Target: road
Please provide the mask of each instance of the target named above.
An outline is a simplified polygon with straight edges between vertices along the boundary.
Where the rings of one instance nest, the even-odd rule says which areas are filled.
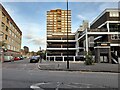
[[[54,82],[72,83],[79,83],[88,85],[92,85],[100,87],[118,88],[118,74],[116,73],[111,73],[95,72],[88,72],[72,71],[74,72],[66,71],[49,71],[39,70],[37,67],[39,63],[29,63],[29,60],[27,59],[23,60],[14,62],[6,62],[2,64],[2,84],[3,88],[30,88],[31,85],[38,83],[49,82],[53,83]]]

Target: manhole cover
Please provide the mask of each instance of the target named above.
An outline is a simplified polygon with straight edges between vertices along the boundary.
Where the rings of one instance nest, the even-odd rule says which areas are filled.
[[[104,88],[104,87],[92,85],[90,84],[76,83],[69,83],[55,82],[44,82],[42,83],[38,83],[31,86],[29,87],[32,88],[34,90],[80,90],[80,88]]]

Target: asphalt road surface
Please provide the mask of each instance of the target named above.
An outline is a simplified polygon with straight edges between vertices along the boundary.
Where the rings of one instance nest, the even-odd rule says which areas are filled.
[[[66,71],[49,71],[39,70],[38,68],[38,64],[40,63],[29,63],[29,60],[27,59],[24,60],[12,62],[6,62],[2,64],[2,87],[5,88],[30,88],[30,86],[39,83],[47,82],[52,83],[58,82],[67,83],[78,83],[86,85],[92,85],[100,87],[113,88],[118,88],[118,74],[116,73],[112,73],[94,72],[86,72],[72,71],[74,72]]]

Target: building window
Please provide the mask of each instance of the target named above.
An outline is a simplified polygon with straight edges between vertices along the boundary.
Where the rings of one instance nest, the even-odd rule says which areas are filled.
[[[110,32],[120,32],[120,23],[110,23],[110,27],[109,25],[110,29]]]
[[[13,43],[14,43],[13,39],[12,42]]]
[[[14,36],[14,33],[12,33],[12,36]]]
[[[3,12],[2,14],[2,18],[5,18],[5,14]]]
[[[9,25],[10,23],[10,27],[12,27],[12,23],[10,21]]]
[[[5,25],[2,21],[2,23],[1,25],[3,29],[5,27]]]
[[[8,33],[8,27],[6,25],[6,30]]]
[[[9,25],[9,19],[7,17],[7,22]]]
[[[16,39],[16,34],[15,37]]]
[[[5,40],[9,39],[8,38],[7,34],[6,36],[5,34]]]
[[[62,28],[58,28],[56,29],[60,29]]]
[[[112,11],[114,12],[110,12],[110,17],[119,17],[119,12],[118,12]]]
[[[9,42],[11,42],[11,38],[9,36]]]
[[[11,36],[12,32],[9,28],[9,32]]]

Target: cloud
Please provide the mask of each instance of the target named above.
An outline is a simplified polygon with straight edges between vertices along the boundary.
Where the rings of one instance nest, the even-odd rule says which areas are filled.
[[[85,17],[80,14],[77,16],[77,17],[82,20],[85,20],[87,18]]]
[[[29,34],[25,36],[25,37],[27,41],[27,43],[37,45],[45,45],[46,41],[46,38],[44,37],[32,35]]]
[[[99,10],[102,11],[106,9],[107,8],[118,8],[118,2],[105,2],[103,3],[99,6]]]
[[[45,39],[43,38],[41,38],[37,37],[39,38],[34,38],[32,41],[33,44],[38,45],[44,45],[45,43]]]
[[[46,42],[45,41],[46,36],[45,33],[45,27],[44,29],[43,25],[41,25],[34,23],[27,23],[21,26],[23,30],[23,37],[26,41],[26,43],[29,43],[35,45],[45,45]],[[28,28],[28,26],[29,26],[29,27]]]
[[[26,34],[24,37],[27,39],[32,39],[33,38],[32,34]]]

